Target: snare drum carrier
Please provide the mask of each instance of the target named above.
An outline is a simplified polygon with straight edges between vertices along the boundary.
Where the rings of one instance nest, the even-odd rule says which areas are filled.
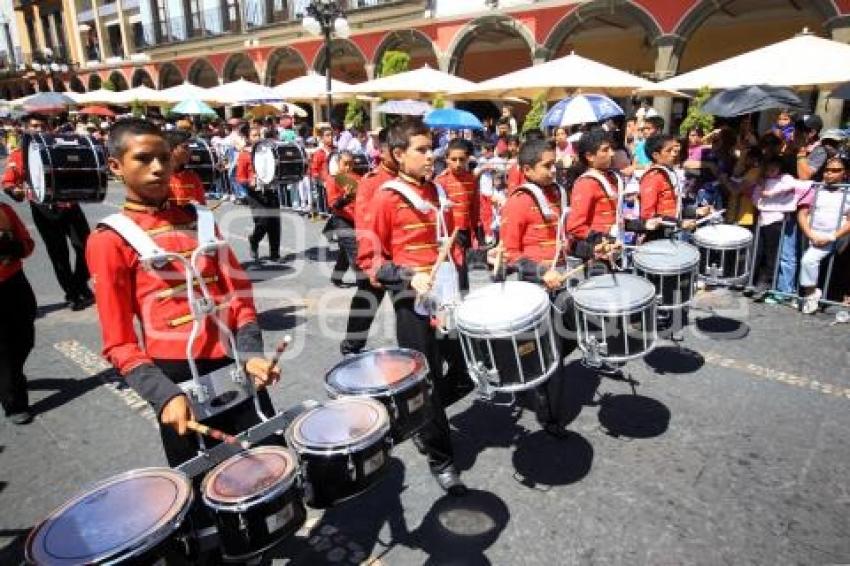
[[[193,379],[179,384],[189,399],[193,413],[198,420],[207,419],[252,397],[256,412],[261,421],[267,420],[260,406],[252,380],[248,378],[238,351],[233,333],[217,314],[218,309],[207,285],[208,278],[203,277],[199,263],[204,256],[217,254],[227,243],[217,237],[215,230],[215,219],[210,209],[194,204],[197,215],[197,246],[188,258],[178,252],[167,251],[159,246],[146,232],[127,216],[117,213],[104,218],[101,222],[115,231],[136,251],[144,268],[155,271],[174,261],[182,265],[185,277],[185,290],[192,320],[192,327],[186,347],[187,360]],[[226,341],[224,345],[234,363],[204,375],[199,375],[194,356],[194,345],[206,317],[211,317]]]
[[[592,179],[598,183],[605,196],[604,203],[606,208],[594,211],[594,221],[600,221],[595,216],[614,217],[606,234],[622,244],[625,230],[623,215],[623,199],[625,192],[625,186],[622,178],[616,171],[610,170],[616,179],[617,186],[615,190],[606,176],[594,170],[589,170],[578,177]],[[628,259],[624,252],[621,256],[621,267],[625,269]],[[591,225],[591,230],[600,232]]]
[[[214,193],[216,190],[216,185],[221,176],[220,161],[217,153],[205,139],[198,137],[190,139],[187,143],[189,154],[189,159],[185,166],[185,169],[195,171],[201,179],[205,193]]]
[[[259,186],[269,186],[275,183],[287,184],[298,183],[303,179],[307,171],[308,160],[303,148],[297,144],[268,139],[263,139],[256,143],[252,151],[252,162]]]
[[[527,192],[536,203],[546,226],[554,219],[558,221],[556,232],[555,247],[553,258],[556,264],[567,263],[567,257],[570,246],[564,245],[566,220],[570,210],[566,191],[558,184],[560,204],[560,215],[556,214],[541,188],[535,184],[528,182],[518,186],[515,190]]]
[[[448,253],[445,260],[438,267],[432,290],[418,301],[414,307],[417,314],[434,317],[438,323],[438,329],[444,333],[448,333],[454,329],[454,311],[460,301],[460,290],[457,269]],[[447,210],[451,205],[445,191],[439,184],[435,184],[438,193],[439,207],[435,206],[421,197],[401,180],[389,180],[381,186],[381,190],[391,190],[396,192],[401,196],[417,211],[422,214],[435,213],[437,238],[439,244],[447,241],[449,237],[446,225],[446,216]]]
[[[32,192],[32,198],[35,202],[46,204],[61,202],[100,202],[105,198],[108,179],[105,150],[90,137],[73,134],[56,135],[44,133],[33,133],[24,135],[22,149],[23,166]]]

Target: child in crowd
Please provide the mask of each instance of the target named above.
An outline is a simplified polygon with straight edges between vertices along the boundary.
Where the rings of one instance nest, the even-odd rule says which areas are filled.
[[[783,175],[783,160],[777,156],[766,161],[764,168],[764,179],[754,186],[753,199],[759,211],[758,218],[758,244],[755,251],[753,281],[755,286],[745,289],[744,295],[751,296],[757,301],[763,300],[768,290],[774,286],[774,274],[776,273],[776,287],[782,281],[783,287],[787,287],[787,281],[794,278],[797,269],[796,254],[786,258],[783,253],[777,269],[776,263],[780,253],[784,232],[788,231],[788,224],[793,228],[795,221],[789,216],[796,211],[798,201],[811,187],[811,182],[800,181],[789,175]],[[794,290],[780,289],[783,293],[789,293]]]
[[[824,185],[810,189],[801,200],[798,215],[798,221],[801,230],[810,243],[801,259],[799,282],[801,295],[803,299],[802,310],[803,314],[814,314],[818,309],[822,291],[817,286],[819,278],[821,262],[835,252],[835,241],[850,234],[850,193],[839,185],[847,181],[847,167],[850,161],[846,156],[833,156],[826,161],[823,177]]]
[[[785,142],[792,142],[794,138],[795,130],[793,119],[790,111],[786,109],[782,109],[779,113],[773,126],[772,130],[775,135]]]

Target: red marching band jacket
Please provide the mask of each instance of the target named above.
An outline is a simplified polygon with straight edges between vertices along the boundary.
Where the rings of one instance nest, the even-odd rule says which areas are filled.
[[[115,230],[100,226],[87,240],[86,258],[92,277],[101,325],[104,355],[123,376],[141,364],[151,364],[155,360],[185,360],[192,320],[186,290],[183,266],[175,261],[150,269],[141,262],[137,252]],[[217,307],[218,315],[233,332],[257,319],[250,281],[231,249],[225,246],[212,256],[204,256],[199,262],[201,274]],[[160,209],[126,202],[123,212],[149,235],[163,250],[177,252],[188,257],[198,245],[196,215],[193,207],[179,207],[167,204]],[[192,354],[197,359],[220,359],[228,356],[215,321],[210,317],[205,317]],[[141,335],[137,335],[135,323],[137,318],[141,324]]]
[[[170,192],[169,199],[175,205],[181,206],[196,202],[199,204],[206,204],[205,194],[203,184],[201,179],[195,171],[188,169],[183,169],[173,173],[170,180]]]
[[[330,205],[334,214],[354,224],[356,215],[355,204],[356,197],[351,197],[348,202],[341,207],[334,206],[339,200],[345,198],[346,188],[339,184],[336,177],[328,175],[326,179],[326,186],[328,202]],[[359,188],[361,177],[353,173],[346,174],[353,179]]]
[[[5,189],[22,185],[26,180],[24,171],[22,151],[19,147],[10,153],[8,157],[2,179],[2,187]]]
[[[674,219],[678,217],[678,199],[676,188],[671,179],[671,175],[675,176],[675,172],[669,171],[660,166],[653,166],[646,171],[640,181],[640,216],[643,221],[655,217]]]
[[[8,280],[22,269],[22,259],[28,257],[34,251],[34,242],[24,224],[11,206],[4,203],[0,203],[0,237],[6,238],[11,237],[15,241],[20,242],[22,255],[20,257],[5,255],[0,255],[0,283]],[[4,297],[3,300],[9,300],[9,297]],[[9,233],[9,235],[4,235],[4,232]]]
[[[456,174],[446,168],[434,181],[443,187],[451,203],[451,212],[454,222],[454,227],[461,230],[468,230],[473,236],[479,223],[479,203],[476,179],[471,172],[465,171],[460,174]]]
[[[365,272],[370,272],[372,258],[376,245],[376,239],[370,227],[375,211],[373,205],[374,196],[383,184],[396,177],[396,173],[382,164],[375,169],[366,174],[359,182],[355,199],[355,209],[354,220],[356,232],[357,250],[357,267]]]
[[[620,181],[616,174],[610,171],[606,171],[603,176],[608,182],[608,187],[604,186],[600,181],[587,174],[581,176],[575,181],[571,196],[571,208],[566,227],[568,233],[574,240],[586,240],[592,232],[608,236],[617,220],[618,193]]]
[[[429,205],[425,211],[415,208],[413,203],[396,191],[382,185],[373,198],[371,207],[374,213],[368,226],[374,235],[377,248],[370,251],[369,274],[376,277],[382,265],[391,262],[397,266],[408,268],[416,272],[425,272],[430,270],[436,262],[439,252],[437,216],[442,213],[446,233],[451,234],[454,230],[453,216],[447,212],[439,213],[440,203],[438,189],[432,182],[417,183],[407,178],[400,177],[395,180],[401,183],[414,193],[417,197]],[[452,258],[456,265],[462,262],[462,249],[456,244],[452,249]]]
[[[563,210],[563,206],[560,188],[555,184],[542,189],[527,182],[515,188],[508,197],[502,211],[500,234],[504,247],[507,263],[513,264],[522,259],[527,259],[540,264],[544,263],[548,264],[554,259],[557,247],[558,227]],[[558,264],[563,264],[564,259],[562,253],[558,260]],[[544,203],[538,201],[542,196]]]

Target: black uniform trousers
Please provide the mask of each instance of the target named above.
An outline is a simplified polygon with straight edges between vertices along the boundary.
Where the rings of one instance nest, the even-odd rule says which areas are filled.
[[[279,203],[277,192],[272,186],[264,191],[249,191],[247,198],[254,225],[253,231],[249,238],[249,242],[252,248],[256,248],[264,237],[268,236],[271,258],[278,258],[280,254],[281,225]]]
[[[7,415],[23,412],[29,409],[26,379],[24,372],[24,366],[27,358],[34,345],[34,322],[36,314],[36,300],[31,287],[22,269],[5,281],[0,282],[0,353],[0,403]]]
[[[90,229],[86,218],[79,204],[74,203],[67,208],[62,208],[30,202],[33,221],[44,242],[57,279],[65,294],[67,302],[89,297],[93,294],[88,286],[89,274],[85,259],[85,248]],[[75,252],[75,267],[71,269],[67,238]]]
[[[365,273],[357,270],[357,289],[352,298],[350,308],[345,338],[340,345],[340,350],[343,355],[357,353],[363,350],[367,343],[369,330],[384,297],[386,293],[386,289],[382,287],[374,287]]]
[[[442,380],[446,379],[442,374],[442,365],[438,342],[428,316],[419,315],[414,309],[414,295],[412,291],[393,293],[393,304],[395,313],[397,340],[399,347],[413,349],[426,355],[430,370],[429,375],[433,385],[431,399],[432,420],[414,436],[414,441],[420,452],[427,456],[432,473],[439,473],[453,464],[454,458],[450,435],[450,429],[445,410],[445,405],[440,393]]]
[[[360,279],[362,274],[357,273],[356,264],[357,247],[355,235],[355,230],[352,222],[340,216],[335,215],[330,219],[331,230],[335,235],[339,248],[332,274],[332,278],[340,280],[351,267]]]

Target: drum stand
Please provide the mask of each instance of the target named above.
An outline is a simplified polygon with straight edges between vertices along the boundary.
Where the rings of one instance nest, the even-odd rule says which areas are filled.
[[[603,356],[606,354],[604,344],[599,343],[595,337],[591,336],[588,341],[588,350],[584,351],[581,363],[583,366],[596,372],[599,376],[606,377],[613,380],[628,383],[636,395],[636,386],[640,385],[640,382],[634,379],[625,369],[625,362],[618,362],[612,363],[605,360]]]

